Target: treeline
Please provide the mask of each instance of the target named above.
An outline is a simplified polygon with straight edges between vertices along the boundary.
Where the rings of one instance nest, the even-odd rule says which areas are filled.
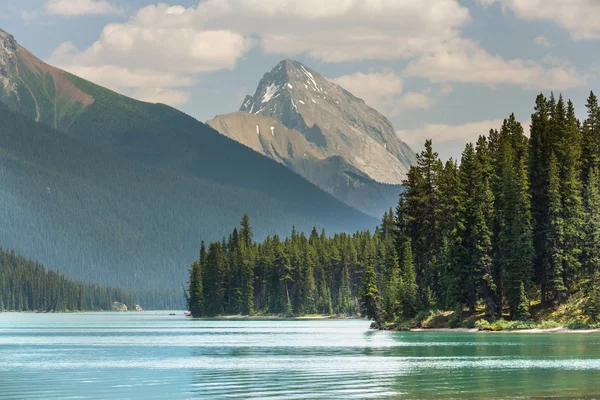
[[[467,144],[460,160],[441,161],[428,139],[416,165],[410,169],[396,211],[385,214],[381,225],[374,233],[339,234],[329,238],[314,231],[309,237],[293,232],[290,238],[269,237],[261,244],[253,243],[248,220],[244,218],[240,232],[234,231],[228,239],[202,247],[199,259],[191,268],[188,304],[193,315],[272,313],[284,314],[339,313],[361,313],[375,319],[378,324],[413,317],[420,311],[437,308],[475,311],[478,306],[484,308],[491,319],[509,316],[513,319],[528,319],[533,304],[551,307],[564,303],[571,294],[583,291],[590,297],[586,310],[595,316],[598,312],[598,285],[600,281],[600,115],[597,98],[591,92],[587,104],[587,118],[583,123],[577,120],[573,103],[540,94],[537,98],[528,138],[513,115],[505,120],[501,128],[479,138],[475,144]]]
[[[254,243],[248,216],[243,216],[240,231],[236,228],[229,237],[220,242],[211,243],[207,249],[202,242],[199,259],[191,265],[188,292],[188,307],[194,316],[213,316],[223,314],[238,314],[249,315],[255,313],[289,315],[324,314],[359,314],[365,271],[374,268],[378,271],[378,285],[395,291],[388,279],[392,274],[390,269],[398,267],[392,231],[384,232],[378,228],[374,235],[367,231],[350,235],[342,233],[328,238],[323,230],[320,234],[315,228],[308,237],[293,230],[290,237],[283,240],[276,235],[260,243]],[[413,277],[407,276],[406,281],[414,280],[414,272]]]
[[[0,243],[6,248],[11,248],[75,279],[134,290],[145,308],[179,309],[184,307],[181,285],[187,278],[182,267],[196,257],[199,237],[217,239],[228,233],[240,216],[230,216],[231,209],[247,209],[257,221],[255,228],[256,235],[264,238],[267,232],[288,232],[292,224],[308,232],[318,222],[328,229],[350,231],[360,226],[375,225],[376,221],[340,203],[284,167],[221,135],[202,124],[166,106],[150,105],[115,95],[111,97],[99,89],[93,109],[87,110],[70,136],[10,110],[0,102],[0,222]],[[109,138],[112,128],[124,133],[122,137],[111,139],[110,144],[121,143],[125,148],[108,148],[100,143],[87,143],[86,137]],[[141,109],[140,114],[128,113],[134,105]],[[85,121],[97,123],[92,126],[82,126]]]
[[[126,304],[129,309],[133,309],[134,305],[133,297],[122,290],[93,284],[84,284],[67,278],[58,272],[47,270],[40,263],[26,259],[13,251],[0,250],[0,311],[43,311],[47,312],[62,311],[89,311],[110,310],[114,301]]]
[[[550,307],[564,303],[570,294],[583,290],[596,297],[600,259],[600,199],[599,195],[600,139],[600,115],[597,98],[591,93],[587,104],[588,118],[582,123],[576,119],[573,103],[540,94],[536,100],[535,110],[531,117],[530,138],[525,137],[521,124],[516,121],[514,115],[505,120],[500,130],[491,130],[487,137],[481,135],[475,145],[467,143],[459,165],[453,160],[442,163],[428,141],[415,166],[409,172],[396,214],[399,248],[408,242],[414,257],[419,304],[421,309],[467,307],[473,311],[481,301],[492,319],[499,317],[506,308],[512,319],[524,319],[530,317],[530,306],[536,302]]]

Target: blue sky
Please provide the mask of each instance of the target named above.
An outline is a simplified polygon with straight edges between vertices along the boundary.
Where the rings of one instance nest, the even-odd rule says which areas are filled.
[[[585,116],[585,102],[590,90],[599,90],[600,56],[600,1],[594,0],[331,0],[187,0],[156,2],[145,0],[0,0],[0,27],[14,35],[18,42],[46,61],[122,93],[144,100],[170,104],[203,121],[238,109],[245,94],[253,93],[262,75],[284,58],[296,59],[339,83],[390,118],[400,137],[418,151],[426,138],[433,138],[436,148],[444,158],[460,156],[464,143],[500,125],[502,119],[512,112],[527,125],[537,92],[560,92],[574,101],[580,118]]]

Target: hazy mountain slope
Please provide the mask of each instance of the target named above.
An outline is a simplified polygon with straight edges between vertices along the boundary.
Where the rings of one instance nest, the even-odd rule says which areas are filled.
[[[327,157],[324,149],[308,141],[302,133],[293,129],[289,129],[279,122],[271,118],[244,112],[238,112],[219,116],[207,122],[209,125],[222,134],[233,139],[274,160],[287,166],[338,199],[353,207],[378,218],[397,202],[398,196],[402,189],[401,185],[387,185],[376,182],[364,173],[348,163],[340,156],[333,156]]]
[[[0,102],[28,117],[22,117],[3,107],[0,116],[0,169],[2,176],[2,222],[0,243],[17,249],[51,266],[65,268],[75,277],[134,287],[178,287],[185,277],[187,263],[197,255],[199,239],[218,240],[247,212],[251,217],[257,238],[273,233],[284,234],[294,225],[298,230],[307,231],[314,225],[332,231],[347,231],[374,226],[377,221],[340,202],[285,167],[218,133],[211,128],[168,106],[136,101],[47,65],[18,45],[10,35],[0,30],[0,75],[2,83]]]
[[[45,123],[55,128],[66,129],[83,110],[94,102],[93,98],[76,87],[68,78],[66,73],[43,62],[17,43],[12,36],[0,29],[0,100],[14,110],[21,112],[37,121]]]
[[[396,134],[389,120],[340,86],[328,80],[313,70],[296,61],[283,60],[262,78],[253,96],[247,96],[239,111],[271,117],[289,128],[300,131],[311,142],[323,150],[325,156],[341,156],[350,164],[378,182],[400,184],[405,177],[410,165],[415,164],[415,154]]]
[[[191,174],[178,173],[169,169],[150,167],[138,162],[128,160],[100,148],[82,143],[0,106],[0,221],[0,244],[28,254],[75,277],[129,287],[177,287],[186,277],[186,265],[197,256],[200,239],[213,240],[228,234],[230,226],[237,225],[242,214],[251,208],[254,231],[257,239],[273,233],[285,234],[294,223],[299,230],[308,231],[314,223],[332,230],[351,230],[362,224],[376,223],[319,191],[320,200],[340,221],[323,218],[328,223],[320,223],[319,218],[282,207],[282,203],[260,192],[198,178]],[[291,179],[295,174],[265,158],[271,168],[286,172],[285,177]],[[309,189],[314,187],[296,176]],[[272,176],[276,180],[285,178]]]

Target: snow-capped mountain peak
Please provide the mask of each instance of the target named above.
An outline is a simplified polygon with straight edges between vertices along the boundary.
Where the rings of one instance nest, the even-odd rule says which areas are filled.
[[[279,121],[289,129],[294,129],[303,133],[307,140],[322,148],[328,156],[341,156],[349,163],[377,181],[387,183],[400,183],[405,178],[408,167],[416,161],[413,151],[398,138],[390,121],[363,101],[300,62],[287,59],[277,64],[272,70],[263,76],[253,96],[248,95],[242,104],[240,111],[272,118]]]

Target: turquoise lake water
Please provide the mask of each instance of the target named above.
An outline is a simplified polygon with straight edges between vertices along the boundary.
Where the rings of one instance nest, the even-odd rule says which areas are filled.
[[[600,398],[600,334],[430,333],[370,332],[368,322],[359,320],[196,320],[183,317],[182,312],[175,316],[145,313],[22,314],[0,314],[0,399],[198,399],[221,398],[398,398],[402,399],[455,398],[459,399],[512,398]]]

